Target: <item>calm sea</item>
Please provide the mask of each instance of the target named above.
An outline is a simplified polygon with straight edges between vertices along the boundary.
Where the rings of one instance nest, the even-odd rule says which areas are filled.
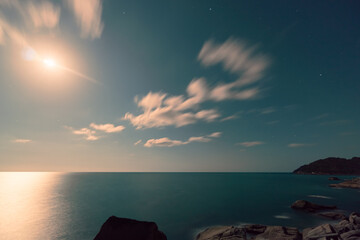
[[[360,210],[360,191],[349,189],[333,189],[329,187],[328,176],[307,176],[278,173],[10,173],[2,172],[0,176],[0,238],[4,240],[30,240],[49,239],[84,240],[93,239],[106,219],[112,215],[140,220],[155,221],[170,240],[192,239],[198,231],[212,225],[235,225],[243,223],[277,224],[302,228],[315,225],[328,220],[293,210],[289,207],[296,199],[304,199],[323,204],[334,204],[347,213]]]

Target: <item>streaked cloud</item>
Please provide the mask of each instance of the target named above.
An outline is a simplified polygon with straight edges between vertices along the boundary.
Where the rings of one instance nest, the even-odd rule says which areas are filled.
[[[227,117],[225,117],[220,120],[221,122],[226,121],[233,120],[238,118],[240,117],[236,114],[232,115],[231,115]]]
[[[202,121],[210,122],[215,120],[220,117],[220,114],[214,109],[197,110],[200,103],[206,99],[206,84],[203,78],[195,79],[189,84],[187,90],[187,97],[182,95],[178,96],[169,96],[168,94],[159,92],[156,93],[150,92],[145,96],[140,99],[135,96],[135,102],[137,103],[138,107],[142,109],[143,113],[138,115],[137,116],[131,113],[126,113],[123,119],[130,121],[132,125],[136,127],[137,129],[170,126],[180,127]]]
[[[156,139],[149,139],[144,145],[144,146],[149,148],[152,147],[170,147],[183,145],[188,143],[189,142],[184,142],[177,140],[172,140],[166,137],[162,138]]]
[[[205,66],[209,67],[218,64],[222,64],[224,69],[225,70],[232,74],[236,74],[238,78],[234,81],[229,83],[221,83],[212,89],[209,95],[210,98],[216,101],[220,101],[228,99],[235,99],[242,100],[253,99],[259,96],[261,91],[260,87],[256,85],[263,77],[266,69],[269,65],[269,59],[264,55],[257,52],[257,47],[247,45],[242,41],[231,38],[222,44],[217,44],[210,40],[204,44],[198,56],[198,60]]]
[[[315,144],[300,143],[292,143],[288,144],[288,147],[292,148],[305,147],[312,146]]]
[[[81,29],[81,36],[85,38],[92,38],[90,39],[100,38],[104,27],[101,17],[102,17],[102,0],[67,0],[68,5],[73,12],[76,18],[77,22]]]
[[[272,125],[276,124],[280,122],[279,120],[273,120],[275,121],[270,121],[265,124]]]
[[[170,139],[167,137],[165,137],[157,139],[149,139],[144,145],[144,146],[149,148],[152,147],[171,147],[175,146],[186,145],[193,142],[203,142],[203,143],[212,141],[213,139],[211,138],[215,138],[220,137],[221,133],[222,132],[215,132],[206,136],[190,137],[187,141],[175,140]]]
[[[103,131],[107,133],[112,133],[124,131],[125,127],[121,125],[117,126],[115,126],[112,124],[98,124],[92,123],[91,122],[90,127],[96,130]]]
[[[264,144],[264,142],[258,141],[251,141],[247,142],[241,142],[236,144],[236,145],[240,145],[246,147],[252,147]]]
[[[96,135],[95,137],[96,131],[92,130],[88,128],[82,128],[78,130],[72,130],[72,133],[76,135],[81,135],[83,136],[85,140],[91,141],[95,141],[99,139],[98,135],[97,137]]]
[[[189,142],[210,142],[211,140],[212,139],[202,136],[198,137],[190,137],[188,141]]]
[[[38,28],[42,28],[51,29],[57,26],[60,20],[61,8],[49,1],[35,1],[25,0],[21,1],[17,0],[0,0],[0,7],[6,14],[0,14],[0,44],[4,44],[9,42],[17,45],[21,47],[29,47],[29,46],[24,29],[24,25],[28,31],[33,32]],[[15,23],[23,23],[20,29]],[[10,18],[5,16],[12,16]]]
[[[329,116],[329,114],[327,113],[323,113],[325,114],[321,114],[314,117],[309,120],[312,121],[323,119]]]
[[[16,139],[11,142],[18,143],[29,143],[33,141],[29,139]]]
[[[29,45],[28,44],[26,38],[23,33],[19,31],[16,27],[10,24],[6,19],[1,17],[1,14],[0,17],[0,44],[4,45],[9,42],[19,46],[21,47],[25,47]]]
[[[270,114],[276,112],[276,108],[271,106],[272,107],[261,108],[257,109],[253,109],[246,112],[250,114],[252,113],[263,115]]]
[[[346,125],[352,122],[349,120],[335,120],[333,121],[328,121],[320,123],[320,126],[337,126]]]
[[[91,141],[95,141],[99,139],[105,135],[99,135],[99,131],[104,134],[105,133],[115,133],[123,131],[125,127],[121,125],[116,126],[113,124],[108,123],[106,124],[98,124],[92,123],[88,126],[90,127],[85,127],[77,130],[71,127],[65,126],[65,128],[71,130],[73,134],[78,135],[83,135],[85,140]]]
[[[57,26],[59,22],[60,16],[60,7],[54,5],[50,2],[46,1],[41,1],[43,2],[29,2],[27,9],[28,14],[34,26],[34,27],[39,28],[44,27],[49,28],[53,28]]]
[[[141,139],[137,141],[134,143],[134,146],[140,145],[139,144],[143,141]]]
[[[222,132],[215,132],[209,135],[208,136],[208,137],[217,138],[221,136],[222,134]]]
[[[198,56],[198,60],[205,66],[211,66],[219,63],[223,64],[225,70],[238,76],[236,81],[229,83],[220,83],[213,87],[209,87],[205,78],[195,78],[188,84],[186,97],[183,95],[173,96],[160,92],[150,92],[145,96],[140,99],[135,96],[135,102],[144,112],[137,115],[127,112],[123,118],[131,122],[137,129],[170,126],[180,127],[201,121],[210,122],[219,119],[221,115],[216,109],[207,109],[199,110],[201,103],[208,101],[220,101],[232,99],[243,100],[252,99],[259,96],[260,90],[259,86],[254,86],[263,76],[269,61],[264,55],[257,53],[256,47],[249,46],[238,40],[230,39],[222,44],[216,44],[211,41],[207,41],[202,48]],[[235,115],[221,119],[222,121],[234,119]],[[264,115],[275,110],[273,109],[264,109]]]

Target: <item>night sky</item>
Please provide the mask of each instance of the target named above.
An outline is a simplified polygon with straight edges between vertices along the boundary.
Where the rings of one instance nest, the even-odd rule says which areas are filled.
[[[0,0],[0,171],[193,171],[288,172],[306,163],[325,157],[352,157],[360,154],[360,1],[229,1],[209,0],[198,1],[188,0],[180,1],[66,0],[60,1]]]

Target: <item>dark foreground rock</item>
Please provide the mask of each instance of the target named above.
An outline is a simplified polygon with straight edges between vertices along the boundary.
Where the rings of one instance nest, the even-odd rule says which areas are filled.
[[[354,157],[351,159],[339,158],[329,157],[331,158],[321,159],[306,165],[304,165],[294,171],[293,173],[298,174],[311,174],[334,175],[360,175],[360,157]]]
[[[352,188],[359,189],[360,187],[360,178],[353,178],[355,179],[347,180],[345,181],[340,183],[332,184],[328,185],[331,187],[344,188]]]
[[[332,209],[336,209],[336,206],[319,205],[305,200],[298,200],[292,204],[291,207],[291,208],[305,211],[310,212],[316,212],[322,210]]]
[[[202,232],[197,235],[197,240],[244,240],[248,239],[259,240],[328,240],[360,240],[360,213],[352,213],[349,217],[335,224],[325,224],[311,228],[305,228],[301,234],[297,228],[278,226],[268,226],[256,224],[250,224],[242,226],[225,226],[211,227]]]
[[[93,240],[167,240],[165,234],[158,230],[156,223],[152,222],[139,221],[125,218],[120,218],[112,216],[103,224],[99,232]]]

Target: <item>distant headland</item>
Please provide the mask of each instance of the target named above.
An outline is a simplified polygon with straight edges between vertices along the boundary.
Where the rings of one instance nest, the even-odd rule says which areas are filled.
[[[323,159],[321,159],[313,162],[309,164],[304,165],[297,169],[292,172],[295,174],[302,174],[325,175],[360,175],[360,157],[354,157],[350,159],[331,157]]]

